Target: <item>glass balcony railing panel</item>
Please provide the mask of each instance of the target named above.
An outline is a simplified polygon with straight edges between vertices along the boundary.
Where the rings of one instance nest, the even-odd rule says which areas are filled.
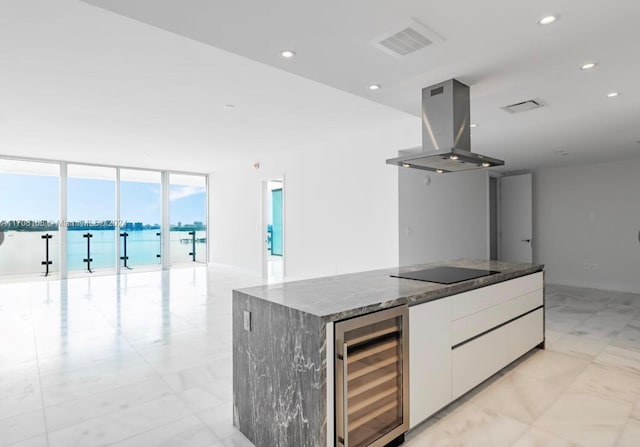
[[[161,264],[161,233],[159,229],[146,229],[148,230],[128,231],[120,231],[120,246],[121,266],[132,268],[142,266],[156,266]],[[126,234],[126,264],[123,258],[125,255],[125,238],[122,234]]]
[[[191,235],[189,235],[189,231],[170,230],[170,244],[171,264],[193,262],[191,253],[193,244]]]
[[[200,231],[196,231],[196,262],[202,263],[206,263],[207,255],[207,247],[206,230],[202,230]]]
[[[37,274],[44,275],[47,271],[47,266],[43,263],[47,261],[46,248],[46,240],[41,237],[48,234],[52,237],[48,239],[49,245],[49,274],[55,273],[59,272],[59,241],[58,232],[24,231],[3,231],[3,241],[0,247],[0,275],[20,275]]]
[[[73,231],[68,231],[67,241],[68,259],[68,270],[89,270],[111,268],[115,268],[115,259],[116,255],[115,250],[115,230],[75,230]],[[92,236],[88,238],[84,236],[88,234]],[[89,239],[89,246],[87,240],[87,239]],[[90,258],[90,262],[86,261]]]
[[[50,273],[59,271],[59,239],[58,235],[59,181],[60,168],[58,164],[52,163],[0,159],[0,229],[3,233],[0,237],[0,276],[9,275],[37,275],[46,273],[48,267]],[[47,240],[49,244],[49,260],[51,264],[46,265],[46,244]],[[46,240],[41,237],[47,233],[52,237]]]

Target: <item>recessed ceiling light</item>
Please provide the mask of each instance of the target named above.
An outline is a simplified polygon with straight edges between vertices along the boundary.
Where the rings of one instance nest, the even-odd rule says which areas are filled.
[[[589,70],[595,68],[597,64],[593,62],[589,63],[587,63],[581,66],[581,70]]]
[[[449,158],[452,160],[458,160],[459,157],[456,155],[451,155]]]
[[[470,124],[470,128],[475,128],[479,126],[476,124]]]
[[[284,58],[293,58],[296,54],[294,51],[290,50],[284,50],[281,52],[281,56]]]
[[[482,165],[484,167],[489,167],[492,165],[488,162],[483,162]]]
[[[368,87],[368,89],[373,91],[378,90],[382,87],[378,84],[370,84]]]
[[[548,25],[553,23],[557,21],[557,17],[553,15],[548,15],[550,16],[546,16],[540,19],[538,22],[541,25]]]
[[[402,167],[408,168],[412,166],[408,163],[402,163]]]
[[[612,92],[608,94],[607,97],[611,98],[619,96],[619,92]]]
[[[231,104],[225,104],[223,107],[228,110],[235,109],[235,105]]]
[[[441,169],[436,169],[436,172],[438,173],[442,173],[445,172]]]

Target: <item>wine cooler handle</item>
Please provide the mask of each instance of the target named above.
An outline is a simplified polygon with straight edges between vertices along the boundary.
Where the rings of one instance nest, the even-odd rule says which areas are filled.
[[[348,447],[349,443],[348,442],[348,364],[347,353],[348,347],[347,343],[343,343],[343,409],[343,429],[344,447]]]

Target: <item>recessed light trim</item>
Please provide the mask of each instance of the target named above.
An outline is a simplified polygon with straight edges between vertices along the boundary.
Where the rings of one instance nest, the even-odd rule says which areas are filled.
[[[621,94],[618,92],[609,92],[611,93],[607,94],[607,97],[611,98],[619,96]]]
[[[492,165],[488,162],[483,162],[482,165],[484,167],[489,167]]]
[[[549,25],[554,23],[557,21],[558,17],[554,15],[547,15],[549,16],[542,17],[542,18],[538,20],[538,24],[543,25]]]
[[[436,173],[442,173],[445,172],[441,169],[436,169]]]
[[[407,163],[402,163],[402,167],[406,168],[410,168],[411,166],[411,164]]]
[[[458,160],[459,157],[456,155],[451,155],[449,158],[452,160]]]
[[[470,128],[477,128],[478,126],[478,124],[470,124]]]
[[[225,104],[223,107],[228,110],[230,110],[235,109],[235,105],[233,104]]]
[[[296,56],[296,54],[293,50],[285,50],[281,51],[281,56],[286,59],[294,58],[292,57]]]
[[[370,84],[368,87],[369,90],[374,91],[381,89],[381,85],[379,84]]]
[[[583,64],[580,68],[582,70],[590,70],[596,67],[597,65],[597,63],[593,62]]]

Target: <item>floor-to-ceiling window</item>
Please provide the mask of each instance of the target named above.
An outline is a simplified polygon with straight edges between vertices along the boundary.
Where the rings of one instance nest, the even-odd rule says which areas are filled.
[[[203,175],[70,163],[61,161],[0,159],[0,277],[39,274],[43,276],[54,275],[61,277],[135,271],[164,268],[174,265],[205,264],[207,259],[207,177]]]
[[[54,163],[43,163],[0,159],[0,275],[51,274],[59,271],[59,234],[58,230],[59,194],[59,165]]]
[[[206,262],[207,256],[206,220],[207,212],[207,190],[206,177],[201,175],[170,174],[169,181],[170,207],[170,249],[172,265],[191,262]]]
[[[121,269],[135,269],[159,267],[161,263],[161,247],[162,199],[161,172],[126,169],[120,169],[120,251]]]

